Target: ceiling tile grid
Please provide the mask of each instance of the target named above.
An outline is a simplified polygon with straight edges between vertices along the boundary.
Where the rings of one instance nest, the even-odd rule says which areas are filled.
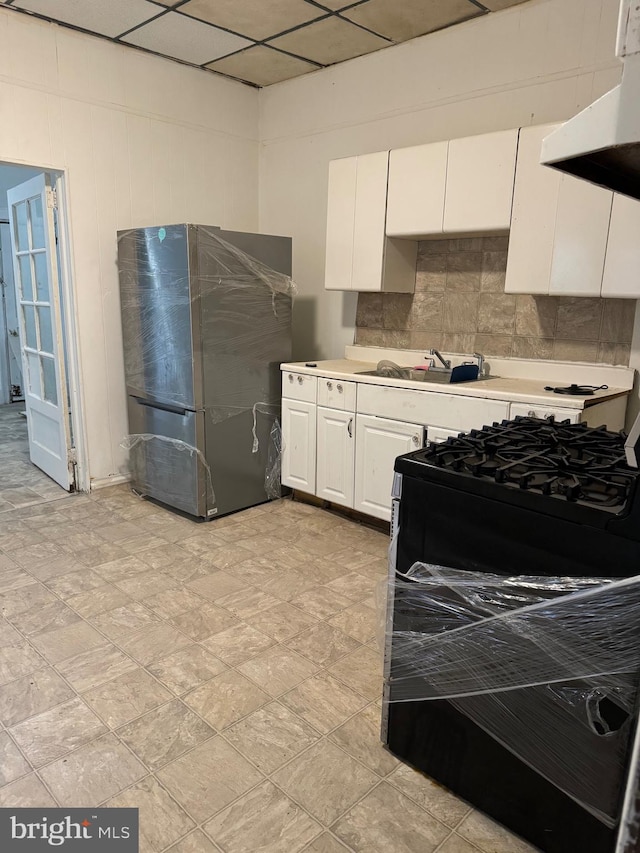
[[[113,40],[257,86],[266,86],[369,53],[476,17],[519,5],[527,0],[191,0],[6,0],[0,0],[0,5]]]

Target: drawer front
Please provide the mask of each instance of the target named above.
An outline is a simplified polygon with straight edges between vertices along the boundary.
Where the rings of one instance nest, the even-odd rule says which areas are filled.
[[[582,412],[579,410],[553,407],[522,403],[512,403],[510,407],[510,418],[513,419],[518,416],[532,417],[544,419],[552,416],[557,420],[568,420],[572,423],[579,423],[582,418]]]
[[[508,418],[509,406],[507,402],[460,396],[407,389],[361,384],[358,390],[357,403],[357,412],[415,423],[437,426],[458,431],[465,431]]]
[[[439,427],[433,427],[429,426],[427,430],[427,441],[438,443],[446,442],[449,437],[454,438],[458,436],[458,431]]]
[[[317,376],[286,371],[282,373],[282,397],[312,403],[316,403],[317,388]]]
[[[345,411],[355,411],[356,405],[356,393],[357,383],[353,382],[330,379],[320,377],[318,380],[317,401],[318,405],[340,410]]]

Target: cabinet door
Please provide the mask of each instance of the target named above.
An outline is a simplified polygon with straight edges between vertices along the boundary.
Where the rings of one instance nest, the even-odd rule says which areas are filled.
[[[561,179],[557,207],[549,291],[550,295],[600,296],[602,284],[608,231],[613,195],[610,191],[569,175],[563,175]]]
[[[419,448],[423,445],[423,426],[400,422],[364,415],[356,415],[356,424],[355,500],[354,508],[359,511],[389,521],[391,517],[391,496],[395,460],[398,456]]]
[[[548,294],[554,245],[554,233],[561,174],[556,170],[540,164],[541,141],[559,125],[543,125],[520,129],[516,168],[512,215],[506,273],[505,293]]]
[[[347,412],[321,407],[317,408],[317,469],[316,492],[317,496],[346,507],[353,507],[354,495],[354,424],[355,416],[353,412]]]
[[[445,202],[445,194],[448,142],[447,141],[393,150],[389,154],[389,170],[386,228],[387,235],[393,237],[419,237],[442,233]]]
[[[315,494],[316,476],[316,405],[307,402],[282,399],[282,484],[311,494]]]
[[[357,157],[357,170],[353,235],[353,255],[351,289],[358,291],[381,291],[382,287],[385,244],[385,227],[388,167],[388,152],[379,152]]]
[[[517,129],[450,140],[448,152],[444,222],[444,233],[462,233],[484,231],[505,231],[510,229],[518,133]]]
[[[325,271],[325,288],[332,290],[351,290],[353,258],[353,245],[356,193],[357,156],[329,162],[329,171]]]
[[[640,298],[640,201],[614,193],[601,293],[603,297]]]

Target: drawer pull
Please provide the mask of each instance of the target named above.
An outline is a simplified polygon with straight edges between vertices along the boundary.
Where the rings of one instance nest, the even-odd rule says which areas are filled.
[[[297,378],[298,384],[302,385],[303,383],[303,378],[302,376],[298,376]]]
[[[291,374],[289,374],[288,377],[290,383],[293,383],[294,379],[293,375]]]
[[[330,392],[331,391],[333,390],[333,386],[332,382],[327,382],[327,388]]]
[[[339,393],[343,393],[343,386],[340,384],[337,385],[337,390]]]
[[[352,425],[353,427],[353,418],[350,418],[347,427],[349,437],[352,438],[353,436]]]

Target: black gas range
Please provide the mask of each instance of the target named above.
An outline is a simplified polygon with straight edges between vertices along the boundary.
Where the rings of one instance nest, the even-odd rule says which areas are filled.
[[[385,659],[385,706],[382,735],[390,750],[548,853],[613,853],[637,716],[640,657],[634,658],[640,620],[631,604],[640,602],[639,586],[632,581],[620,588],[615,580],[640,575],[640,473],[625,461],[625,434],[549,419],[515,418],[428,447],[396,459],[389,627]],[[623,671],[590,673],[584,661],[586,651],[609,661],[622,649]],[[450,694],[441,691],[458,654],[465,676],[452,673]],[[580,607],[572,611],[573,593]],[[584,603],[594,601],[593,612]]]

